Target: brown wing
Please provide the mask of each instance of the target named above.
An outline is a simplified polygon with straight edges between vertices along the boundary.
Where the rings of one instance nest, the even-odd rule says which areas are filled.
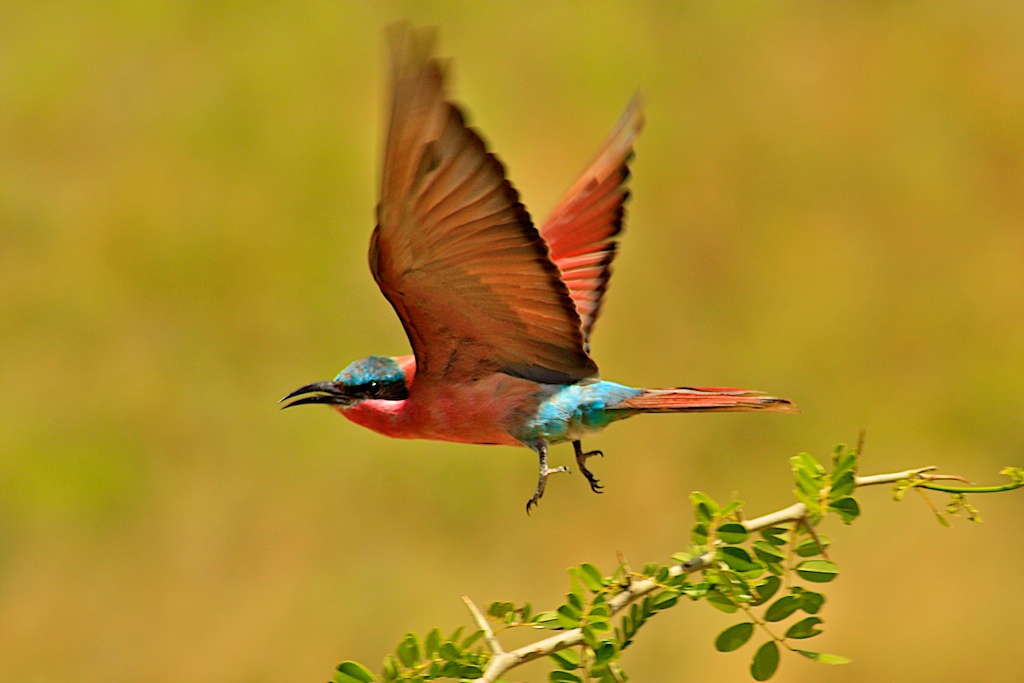
[[[589,348],[589,335],[599,314],[603,296],[611,274],[610,265],[616,254],[617,243],[615,238],[622,229],[625,202],[629,195],[626,183],[629,176],[628,164],[633,154],[633,144],[644,123],[638,94],[631,101],[607,140],[591,164],[555,207],[539,231],[549,245],[551,258],[559,269],[581,319],[585,348]]]
[[[487,151],[480,137],[466,126],[458,109],[445,98],[443,66],[431,56],[434,36],[400,26],[391,30],[393,101],[385,152],[378,224],[370,244],[370,267],[378,284],[402,320],[417,359],[417,380],[440,377],[465,379],[499,371],[541,382],[569,383],[596,376],[597,367],[584,350],[579,317],[544,243],[505,176],[502,164]]]

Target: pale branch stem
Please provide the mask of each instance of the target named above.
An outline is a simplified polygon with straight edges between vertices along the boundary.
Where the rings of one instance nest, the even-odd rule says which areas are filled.
[[[747,520],[742,523],[745,529],[749,532],[753,532],[791,522],[803,520],[807,513],[807,507],[802,503],[796,503],[788,507],[750,520]]]
[[[474,683],[493,683],[512,668],[549,655],[555,652],[581,644],[583,640],[581,628],[576,628],[558,633],[512,651],[504,651],[480,612],[470,600],[464,597],[475,622],[484,632],[484,637],[493,655],[484,672]],[[780,510],[741,523],[749,533],[791,522],[797,522],[806,519],[807,509],[803,503],[797,503]],[[613,616],[639,599],[659,589],[662,585],[652,579],[632,580],[628,586],[607,602]],[[894,473],[857,477],[855,481],[857,487],[885,484],[919,476],[923,473],[934,470],[934,465]],[[693,573],[708,568],[713,557],[712,553],[706,553],[669,568],[671,577]]]
[[[856,477],[855,481],[857,487],[889,483],[893,483],[904,479],[908,479],[936,469],[936,466],[927,466],[896,473],[873,475],[865,477]]]
[[[462,598],[468,609],[472,617],[474,622],[483,634],[483,638],[489,649],[492,655],[500,655],[505,653],[504,649],[498,640],[485,616],[471,599],[463,594]]]

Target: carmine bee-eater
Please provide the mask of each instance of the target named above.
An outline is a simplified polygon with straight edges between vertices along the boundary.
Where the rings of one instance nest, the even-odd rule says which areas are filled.
[[[369,263],[376,282],[400,318],[412,347],[412,356],[370,356],[352,363],[331,380],[304,385],[281,400],[303,396],[286,405],[328,404],[353,422],[388,436],[529,447],[539,455],[539,478],[526,512],[542,497],[549,475],[569,468],[548,466],[548,445],[569,441],[573,444],[577,465],[596,493],[602,488],[585,463],[601,451],[583,451],[580,440],[616,421],[642,413],[751,410],[792,411],[788,400],[734,388],[639,389],[599,379],[597,366],[589,355],[589,337],[600,309],[622,224],[631,149],[643,122],[639,102],[635,97],[591,164],[537,230],[505,175],[505,169],[446,95],[444,64],[432,56],[434,33],[400,26],[390,31],[392,94],[376,226],[370,242]]]

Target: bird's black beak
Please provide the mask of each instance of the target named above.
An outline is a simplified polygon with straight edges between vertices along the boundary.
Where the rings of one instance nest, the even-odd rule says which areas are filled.
[[[283,406],[282,409],[299,405],[306,404],[348,405],[354,402],[355,398],[347,394],[345,385],[331,381],[321,381],[302,386],[282,398],[279,402],[283,402],[304,394],[313,394],[293,401]]]

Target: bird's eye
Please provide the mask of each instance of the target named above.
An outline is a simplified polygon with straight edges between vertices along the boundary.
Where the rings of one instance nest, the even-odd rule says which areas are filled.
[[[373,380],[368,383],[368,393],[373,396],[379,395],[381,387],[378,381]]]

